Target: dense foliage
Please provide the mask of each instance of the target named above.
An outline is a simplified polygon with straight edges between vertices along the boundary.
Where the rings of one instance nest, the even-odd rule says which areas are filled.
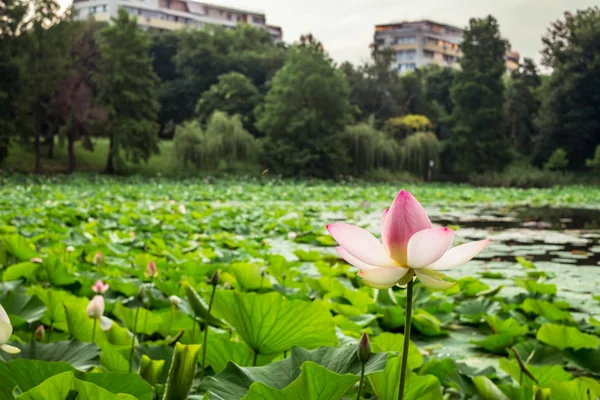
[[[35,0],[34,12],[26,12],[27,2],[11,1],[0,8],[0,161],[10,157],[3,167],[42,172],[46,162],[56,172],[55,143],[68,145],[67,173],[77,170],[76,149],[103,149],[103,138],[109,139],[106,172],[141,171],[128,165],[173,157],[155,154],[162,147],[172,148],[174,135],[194,125],[203,128],[216,111],[239,116],[243,129],[259,140],[252,147],[252,158],[241,151],[239,160],[226,160],[226,164],[246,165],[252,171],[268,170],[281,175],[338,178],[344,175],[402,177],[413,174],[418,178],[466,179],[483,183],[493,174],[493,181],[517,182],[509,176],[515,165],[525,166],[535,185],[547,186],[560,183],[562,177],[542,170],[557,149],[566,150],[567,170],[595,171],[594,152],[598,144],[597,84],[598,66],[595,56],[599,33],[600,10],[595,8],[565,14],[564,20],[553,23],[544,39],[544,65],[551,68],[550,75],[541,75],[533,61],[527,58],[510,74],[503,59],[509,46],[493,16],[471,20],[464,34],[460,69],[430,65],[402,75],[393,67],[396,54],[388,49],[371,47],[371,60],[361,65],[335,64],[319,41],[310,34],[291,44],[273,42],[266,31],[242,24],[233,29],[210,27],[172,32],[138,30],[135,19],[122,11],[110,27],[95,21],[74,22],[68,12],[59,15],[56,0]],[[211,173],[221,169],[216,162],[198,164],[197,173]],[[189,149],[188,153],[212,153],[206,140]],[[434,144],[435,151],[424,154],[425,139]],[[405,146],[421,142],[417,155]],[[579,171],[582,181],[589,178]]]

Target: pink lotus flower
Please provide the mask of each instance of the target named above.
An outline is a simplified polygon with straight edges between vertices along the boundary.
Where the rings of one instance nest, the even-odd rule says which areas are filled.
[[[95,295],[88,305],[87,309],[87,313],[88,317],[99,320],[99,323],[102,330],[107,331],[112,327],[113,321],[103,315],[105,306],[104,299],[102,295]]]
[[[335,249],[343,259],[360,270],[358,274],[367,285],[376,288],[389,288],[397,284],[405,285],[416,275],[425,286],[434,289],[445,289],[451,287],[456,283],[447,281],[440,271],[455,268],[469,261],[485,248],[490,239],[471,242],[449,249],[454,237],[454,231],[448,228],[433,228],[429,218],[421,205],[409,192],[401,190],[390,207],[383,212],[381,219],[381,231],[382,243],[369,232],[356,226],[344,223],[327,224],[327,229],[340,246]]]
[[[103,294],[108,290],[110,286],[108,284],[104,284],[101,280],[97,280],[96,283],[90,288],[96,293]]]
[[[20,353],[21,349],[6,344],[9,340],[12,335],[13,329],[9,317],[4,309],[0,304],[0,349],[10,354],[15,354]]]
[[[147,266],[147,268],[145,272],[145,276],[151,278],[157,277],[158,273],[155,261],[150,261]]]

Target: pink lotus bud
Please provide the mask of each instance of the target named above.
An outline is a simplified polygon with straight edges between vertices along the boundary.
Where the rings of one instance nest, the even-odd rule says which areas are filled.
[[[34,334],[37,341],[41,342],[44,340],[45,336],[45,329],[44,325],[41,325],[37,327]]]
[[[155,261],[150,261],[147,266],[147,268],[145,272],[145,276],[151,278],[155,277],[159,274],[158,273]]]
[[[94,265],[95,263],[96,265],[101,263],[103,259],[103,255],[102,252],[98,251],[94,256],[93,261]]]
[[[134,231],[130,231],[129,234],[129,235],[131,238],[135,238],[136,235]]]
[[[88,305],[87,309],[87,313],[88,317],[93,318],[99,319],[103,316],[105,307],[104,300],[103,296],[99,295],[95,295]]]
[[[169,297],[169,301],[170,300],[172,306],[176,307],[180,304],[182,300],[177,296],[173,295]]]
[[[42,259],[38,257],[35,257],[30,259],[30,262],[35,263],[41,264],[43,261]]]
[[[107,284],[105,284],[101,281],[103,280],[97,280],[95,284],[91,287],[92,289],[95,293],[103,294],[108,290],[110,286]]]
[[[288,239],[293,240],[297,237],[297,234],[295,232],[291,231],[292,232],[288,232]]]
[[[187,212],[186,208],[184,204],[180,204],[182,205],[179,205],[178,209],[181,214],[187,214]]]

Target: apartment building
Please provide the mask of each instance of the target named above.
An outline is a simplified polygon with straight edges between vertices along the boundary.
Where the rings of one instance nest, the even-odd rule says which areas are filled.
[[[460,46],[463,36],[463,29],[450,25],[427,20],[420,20],[388,24],[376,25],[374,43],[380,48],[389,48],[395,52],[394,68],[401,72],[411,71],[423,66],[434,63],[443,66],[458,68],[461,55]],[[507,72],[518,68],[519,52],[509,51],[506,55]]]
[[[78,19],[85,20],[91,15],[98,21],[107,21],[116,16],[119,7],[123,7],[131,14],[137,17],[139,26],[146,29],[150,28],[164,30],[174,30],[189,27],[196,27],[201,28],[207,25],[218,25],[233,29],[238,24],[249,24],[267,30],[274,41],[282,41],[282,28],[266,24],[265,14],[190,0],[73,0],[73,5]]]

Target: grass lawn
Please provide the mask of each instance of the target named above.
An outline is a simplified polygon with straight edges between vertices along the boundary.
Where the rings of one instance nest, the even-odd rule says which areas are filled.
[[[153,155],[148,162],[137,165],[129,164],[124,172],[126,174],[135,174],[153,176],[159,173],[166,174],[178,173],[181,168],[176,164],[173,153],[173,141],[159,141],[159,154]],[[83,148],[80,142],[76,142],[75,148],[77,172],[103,172],[106,162],[109,144],[108,139],[98,137],[94,142],[94,151],[90,152]],[[7,158],[1,168],[27,173],[33,172],[35,157],[33,149],[23,147],[19,145],[13,145]],[[52,174],[59,173],[66,171],[68,163],[68,158],[66,142],[61,144],[58,140],[54,148],[54,155],[52,159],[47,158],[47,147],[42,147],[42,164],[44,172]]]

